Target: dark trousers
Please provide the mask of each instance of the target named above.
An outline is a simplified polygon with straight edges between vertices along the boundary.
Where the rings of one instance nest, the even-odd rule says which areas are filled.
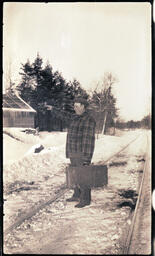
[[[91,188],[86,185],[79,185],[74,188],[74,192],[73,197],[76,197],[80,199],[80,202],[89,202],[90,204],[91,200]],[[83,160],[80,158],[71,158],[70,161],[71,161],[71,165],[74,166],[78,167],[79,166],[83,165]]]

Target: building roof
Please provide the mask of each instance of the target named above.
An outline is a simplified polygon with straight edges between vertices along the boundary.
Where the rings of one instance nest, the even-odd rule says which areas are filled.
[[[33,108],[24,101],[20,96],[15,93],[14,94],[12,93],[6,93],[8,94],[3,94],[3,109],[11,110],[24,111],[36,112]]]

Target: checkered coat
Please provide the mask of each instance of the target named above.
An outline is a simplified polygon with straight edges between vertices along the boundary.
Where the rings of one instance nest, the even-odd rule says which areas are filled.
[[[94,119],[92,117],[91,118],[87,112],[85,112],[81,115],[76,115],[72,121],[69,127],[67,136],[66,149],[66,157],[69,158],[76,158],[76,156],[80,156],[81,157],[85,160],[91,160],[91,159],[93,155],[95,143],[95,128],[96,124]]]

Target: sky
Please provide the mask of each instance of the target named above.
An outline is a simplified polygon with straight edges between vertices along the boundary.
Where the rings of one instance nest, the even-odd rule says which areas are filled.
[[[4,3],[3,10],[3,89],[4,93],[10,76],[15,83],[19,82],[21,78],[19,74],[22,62],[24,64],[29,59],[31,64],[35,59],[38,53],[43,59],[44,66],[49,61],[55,71],[60,71],[66,80],[73,80],[75,77],[88,92],[94,89],[97,83],[102,80],[105,72],[111,72],[119,81],[113,85],[113,92],[117,100],[117,106],[121,118],[125,120],[139,120],[150,112],[151,104],[151,5],[146,2],[137,2],[132,3],[122,2],[115,3],[109,2],[87,2],[63,3],[10,2]]]

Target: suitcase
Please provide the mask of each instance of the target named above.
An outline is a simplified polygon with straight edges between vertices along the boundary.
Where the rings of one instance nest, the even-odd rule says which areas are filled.
[[[104,186],[108,184],[108,170],[106,165],[94,165],[82,166],[74,167],[70,165],[66,168],[66,179],[67,187],[70,188],[74,188],[76,184],[77,185],[86,185],[92,188],[95,187],[100,187]]]

